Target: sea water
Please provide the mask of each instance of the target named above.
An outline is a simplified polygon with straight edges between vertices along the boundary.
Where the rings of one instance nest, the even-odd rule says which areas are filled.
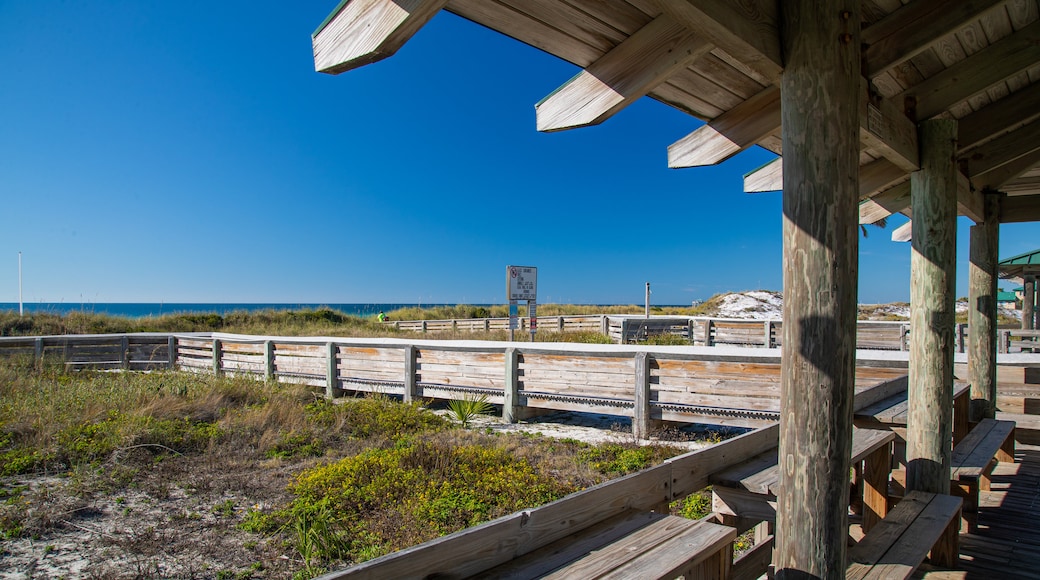
[[[454,306],[442,304],[346,303],[341,304],[331,303],[83,303],[35,302],[24,304],[24,312],[29,313],[44,313],[63,315],[73,312],[82,312],[134,318],[189,313],[215,313],[221,315],[233,312],[268,310],[299,310],[326,307],[351,315],[363,317],[374,316],[380,311],[389,312],[402,308],[421,306],[425,307]],[[18,311],[19,305],[15,303],[0,303],[0,311]]]

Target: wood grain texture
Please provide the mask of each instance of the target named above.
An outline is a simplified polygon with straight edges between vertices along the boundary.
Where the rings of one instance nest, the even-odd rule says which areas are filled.
[[[952,408],[954,343],[956,252],[956,204],[957,172],[955,162],[957,123],[953,120],[930,120],[921,124],[922,169],[912,174],[913,242],[911,258],[911,319],[909,385],[909,409],[907,425],[907,489],[946,494],[949,484],[950,455],[952,448]]]
[[[713,47],[708,42],[692,34],[685,27],[663,14],[651,22],[588,67],[536,105],[536,124],[539,131],[550,132],[600,123],[647,93],[673,74],[707,53]]]
[[[985,220],[971,227],[970,232],[969,262],[968,341],[968,380],[972,384],[970,415],[972,421],[995,417],[997,398],[997,305],[996,300],[999,253],[999,196],[990,192],[984,196]]]
[[[782,3],[782,34],[786,67],[782,84],[784,153],[783,172],[784,297],[780,458],[780,492],[777,505],[777,547],[773,555],[778,577],[841,577],[845,568],[849,459],[851,446],[854,386],[858,242],[860,50],[860,1],[821,2],[802,1]]]
[[[391,56],[441,9],[448,0],[349,0],[341,3],[312,38],[315,67],[315,71],[333,74],[338,74]]]

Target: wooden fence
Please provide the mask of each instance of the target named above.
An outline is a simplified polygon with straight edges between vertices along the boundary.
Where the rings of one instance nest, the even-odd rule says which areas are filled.
[[[380,393],[401,396],[404,400],[431,399],[450,400],[484,396],[492,404],[501,405],[505,419],[515,421],[541,412],[558,410],[592,412],[631,418],[635,435],[645,437],[655,420],[754,427],[779,419],[779,358],[774,354],[749,350],[746,356],[691,353],[687,347],[655,347],[620,345],[539,344],[478,341],[406,341],[395,339],[292,338],[218,334],[128,334],[21,338],[0,338],[0,355],[29,355],[42,362],[54,361],[73,368],[132,369],[174,368],[207,373],[254,376],[265,379],[307,384],[322,389],[329,398],[351,393]],[[863,367],[857,372],[857,390],[900,379],[906,369]]]
[[[782,321],[778,319],[763,320],[692,317],[596,315],[537,316],[537,330],[551,332],[599,332],[608,336],[615,344],[634,344],[654,336],[671,335],[682,337],[695,346],[729,345],[747,347],[776,348],[782,345]],[[857,321],[857,349],[909,351],[909,321]],[[509,329],[509,318],[485,318],[481,319],[464,319],[387,322],[395,328],[417,332],[484,332]],[[998,334],[998,352],[1040,352],[1040,331],[1012,329],[999,329]],[[967,323],[959,323],[955,327],[956,351],[963,353],[967,351]],[[520,331],[528,332],[528,318],[520,318]]]

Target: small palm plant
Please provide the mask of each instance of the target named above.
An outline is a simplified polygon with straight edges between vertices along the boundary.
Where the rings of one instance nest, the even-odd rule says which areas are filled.
[[[463,399],[450,401],[448,407],[450,411],[461,424],[463,428],[468,428],[472,419],[476,416],[490,414],[494,409],[493,405],[487,401],[487,395],[472,396],[468,395]]]

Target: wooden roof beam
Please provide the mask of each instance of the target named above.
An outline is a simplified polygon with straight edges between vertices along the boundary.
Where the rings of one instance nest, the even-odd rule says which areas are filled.
[[[871,223],[895,213],[901,213],[910,216],[910,204],[911,200],[910,181],[898,185],[874,197],[860,205],[860,224]],[[972,189],[969,180],[958,171],[957,176],[957,199],[958,215],[964,215],[978,223],[984,222],[984,206],[981,192]],[[899,242],[911,241],[911,221],[907,223],[893,231],[892,240]]]
[[[1040,121],[1034,121],[1021,127],[967,151],[959,155],[960,160],[970,176],[981,175],[992,171],[1040,148]]]
[[[720,163],[780,130],[780,90],[775,86],[766,89],[704,125],[668,147],[668,163],[671,168],[695,167]],[[914,171],[918,165],[917,131],[915,126],[892,101],[877,97],[869,88],[867,81],[863,78],[860,114],[860,140],[865,146],[874,148],[905,172]]]
[[[906,90],[894,99],[907,102],[917,120],[923,120],[936,116],[955,104],[979,93],[1001,81],[1033,66],[1040,60],[1040,21],[1037,21],[1003,38]]]
[[[661,9],[701,37],[707,39],[722,50],[773,83],[779,83],[783,65],[779,36],[777,5],[776,1],[758,0],[745,0],[737,3],[727,0],[657,0]]]
[[[922,52],[938,39],[960,28],[991,10],[1002,6],[1005,0],[975,0],[971,2],[951,2],[947,0],[916,0],[900,8],[863,30],[861,39],[865,46],[863,54],[865,76],[871,78]]]
[[[668,166],[672,168],[683,168],[717,164],[731,157],[777,131],[780,126],[780,89],[774,86],[766,89],[739,104],[729,111],[719,116],[668,147]]]
[[[979,110],[965,116],[958,120],[958,141],[959,153],[977,145],[990,137],[1032,122],[1040,117],[1040,83],[1034,83],[986,106]]]
[[[339,74],[391,56],[399,49],[442,8],[446,5],[448,0],[342,0],[311,37],[316,71],[331,74]]]
[[[563,85],[536,105],[537,130],[548,132],[599,124],[653,89],[675,73],[710,51],[714,47],[711,43],[693,33],[667,15],[661,15],[649,23]]]
[[[1000,190],[1005,185],[1022,175],[1040,163],[1040,150],[1035,150],[997,167],[992,170],[981,174],[971,176],[971,180],[975,188],[979,190],[989,189]]]
[[[906,176],[907,172],[897,166],[886,159],[881,158],[860,167],[860,199],[864,199],[892,185]],[[745,192],[750,193],[756,193],[782,190],[782,164],[780,158],[749,173],[744,176]]]
[[[1040,221],[1040,196],[1010,196],[1002,196],[1000,211],[1000,223],[1011,223],[1034,222]]]

